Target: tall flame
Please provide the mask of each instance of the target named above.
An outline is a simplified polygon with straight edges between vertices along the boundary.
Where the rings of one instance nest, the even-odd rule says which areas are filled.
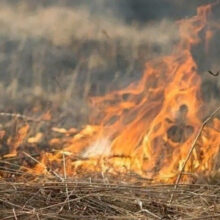
[[[212,4],[197,8],[197,15],[191,18],[178,21],[180,37],[180,41],[175,47],[171,55],[163,57],[159,57],[146,64],[146,69],[141,79],[137,82],[132,83],[126,88],[119,91],[115,91],[102,97],[98,97],[92,98],[92,104],[96,110],[91,118],[91,125],[87,125],[84,129],[73,137],[65,141],[64,146],[64,150],[57,153],[44,155],[42,162],[46,164],[57,163],[61,163],[62,159],[62,154],[66,154],[66,168],[69,175],[72,175],[79,171],[87,171],[109,172],[115,174],[119,173],[134,172],[148,178],[152,178],[154,181],[173,182],[181,169],[195,136],[202,123],[199,112],[203,104],[200,93],[200,87],[201,81],[197,72],[198,70],[197,65],[191,53],[193,46],[205,41],[205,48],[208,49],[208,40],[210,40],[212,33],[206,26],[208,21],[208,16],[211,11]],[[216,129],[220,129],[220,122],[216,119],[213,123],[213,128],[206,128],[202,137],[197,144],[197,149],[193,152],[192,159],[187,165],[185,169],[186,172],[208,172],[214,167],[212,162],[219,150],[220,136]],[[39,165],[35,168],[41,173],[43,166]],[[72,160],[77,157],[78,159]]]

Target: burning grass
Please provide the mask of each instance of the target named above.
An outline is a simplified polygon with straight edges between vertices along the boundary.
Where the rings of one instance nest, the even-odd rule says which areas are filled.
[[[216,218],[220,217],[219,154],[219,142],[220,120],[216,117],[219,107],[208,117],[204,109],[206,104],[201,96],[202,83],[199,66],[193,53],[196,47],[201,47],[207,52],[211,38],[219,27],[218,22],[209,22],[212,9],[215,4],[198,7],[197,15],[178,21],[180,39],[176,43],[176,30],[162,36],[163,28],[148,29],[120,23],[116,25],[108,20],[97,22],[97,17],[91,17],[86,11],[70,9],[63,7],[39,8],[30,13],[28,8],[6,7],[0,10],[0,23],[6,44],[0,45],[5,54],[1,58],[1,64],[6,65],[8,61],[10,65],[4,74],[4,83],[0,84],[1,97],[9,96],[20,104],[27,99],[29,104],[36,95],[40,100],[34,102],[34,106],[22,105],[21,109],[29,113],[28,116],[9,112],[3,103],[5,113],[0,113],[2,119],[0,130],[0,219],[84,219],[189,219]],[[155,50],[154,45],[160,45],[162,49],[164,44],[173,45],[173,52],[169,55],[164,52],[146,53],[146,49]],[[83,109],[85,115],[89,115],[90,120],[66,114],[63,108],[67,108],[70,113]],[[104,95],[91,98],[92,114],[84,102],[92,94]],[[140,77],[145,62],[149,57],[144,54],[150,54],[151,59]],[[68,105],[75,96],[74,108]],[[109,80],[118,85],[107,87]],[[20,62],[22,55],[27,66]],[[14,35],[8,42],[7,35]],[[85,127],[80,128],[76,119]],[[7,77],[8,73],[12,75],[13,80]],[[16,108],[15,112],[21,112],[15,103]],[[209,72],[215,77],[219,73]],[[82,29],[75,32],[80,24]],[[165,21],[164,27],[170,26]],[[13,78],[15,73],[19,78]],[[60,123],[64,117],[66,120]]]
[[[39,159],[44,150],[51,151],[50,146],[45,147],[46,143],[40,143],[33,145],[33,137],[27,136],[25,141],[18,138],[20,133],[25,134],[26,123],[18,120],[28,120],[31,128],[31,121],[36,121],[19,114],[17,121],[14,119],[7,121],[6,126],[13,127],[17,123],[17,134],[14,135],[14,142],[21,141],[20,145],[17,149],[17,154],[8,155],[3,151],[0,163],[0,219],[67,219],[207,219],[216,219],[220,217],[220,189],[218,173],[215,175],[207,177],[203,177],[195,173],[182,173],[182,175],[192,176],[194,180],[194,184],[174,184],[152,184],[152,179],[147,179],[133,173],[127,172],[123,174],[111,175],[107,173],[84,173],[79,170],[77,175],[72,178],[67,178],[66,165],[67,156],[62,158],[62,173],[58,173],[51,167],[44,167],[48,170],[46,175],[38,175],[30,170],[40,163]],[[52,128],[56,135],[65,135],[65,129]],[[208,120],[211,120],[218,109],[210,116],[201,128],[202,133]],[[1,139],[1,146],[7,145],[7,139],[11,137],[6,135],[5,139]],[[52,126],[51,121],[47,122],[42,122],[47,129]],[[48,131],[48,135],[52,137],[53,132]],[[33,128],[36,132],[36,124],[32,124]],[[81,160],[82,158],[75,158],[75,160]],[[9,115],[14,118],[17,115]]]
[[[47,175],[38,175],[30,170],[40,163],[39,159],[41,146],[37,147],[35,152],[31,151],[30,145],[21,147],[22,145],[17,149],[18,153],[14,155],[3,156],[0,162],[1,166],[0,171],[1,176],[0,181],[0,219],[67,219],[199,219],[216,219],[220,217],[220,189],[218,173],[215,175],[207,177],[203,177],[196,174],[182,172],[181,175],[193,176],[194,184],[181,184],[178,182],[175,184],[152,184],[152,179],[147,179],[129,172],[123,174],[113,175],[106,173],[80,173],[73,178],[68,178],[66,170],[66,159],[63,155],[62,164],[63,174],[58,173],[51,168],[45,167],[47,170]],[[218,108],[204,123],[198,136],[200,135],[208,121],[212,119]],[[52,129],[57,132],[64,132],[64,129]],[[26,128],[22,123],[21,129]],[[15,119],[10,122],[15,124]],[[76,161],[82,158],[75,158]],[[199,140],[195,139],[195,144]],[[25,119],[25,115],[21,118]]]

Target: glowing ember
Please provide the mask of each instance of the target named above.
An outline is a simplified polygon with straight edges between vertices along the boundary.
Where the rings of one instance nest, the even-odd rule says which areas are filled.
[[[35,173],[41,173],[46,172],[46,167],[51,166],[57,172],[63,173],[63,155],[65,155],[65,165],[67,174],[70,176],[80,172],[107,172],[113,174],[133,172],[157,182],[174,182],[182,167],[196,134],[202,123],[202,118],[199,117],[203,103],[200,94],[200,78],[197,72],[197,65],[191,53],[192,47],[199,43],[204,43],[205,50],[208,50],[210,40],[214,32],[207,27],[208,20],[207,18],[211,10],[212,4],[198,8],[197,15],[189,19],[185,19],[178,22],[179,26],[180,40],[170,56],[162,57],[153,60],[146,65],[146,69],[140,81],[131,84],[126,88],[122,90],[113,92],[103,97],[98,97],[92,98],[92,104],[98,112],[94,113],[91,119],[91,123],[78,133],[74,129],[75,135],[68,135],[68,131],[64,129],[60,130],[57,128],[53,130],[67,135],[63,140],[55,139],[50,142],[52,145],[56,143],[64,145],[63,150],[53,154],[51,153],[42,155],[42,161],[35,168]],[[211,127],[206,127],[203,132],[202,136],[199,140],[190,160],[185,169],[185,172],[192,173],[202,173],[206,174],[212,170],[214,165],[214,160],[219,151],[220,135],[219,136],[220,122],[215,118]],[[190,176],[184,175],[183,180],[188,181]],[[26,131],[25,129],[20,132],[21,139]],[[38,135],[33,141],[39,139]],[[17,149],[15,144],[13,149]]]

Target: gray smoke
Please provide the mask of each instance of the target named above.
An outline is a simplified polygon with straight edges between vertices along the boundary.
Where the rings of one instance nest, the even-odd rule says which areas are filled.
[[[26,106],[33,106],[37,102],[41,102],[43,107],[50,107],[59,113],[62,122],[69,126],[81,124],[86,121],[88,113],[87,100],[90,95],[101,95],[115,89],[119,89],[140,78],[145,68],[146,61],[155,57],[168,54],[172,51],[172,47],[178,40],[178,29],[175,22],[180,19],[195,15],[197,6],[208,1],[191,1],[167,0],[76,0],[19,0],[0,0],[0,7],[0,103],[0,110],[5,111],[5,105],[8,111],[21,112],[28,111]],[[208,70],[217,71],[219,67],[219,33],[217,33],[210,45],[209,56],[205,54],[201,45],[194,49],[193,54],[199,65],[203,80],[203,93],[207,101],[218,99],[220,81],[212,78],[207,72]],[[220,8],[214,8],[214,14],[219,16],[217,12]]]

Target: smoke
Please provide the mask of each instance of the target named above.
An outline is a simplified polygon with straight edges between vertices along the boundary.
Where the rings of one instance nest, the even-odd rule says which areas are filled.
[[[137,0],[92,0],[94,1],[86,0],[77,0],[73,1],[67,0],[56,1],[61,5],[68,6],[81,7],[85,7],[93,14],[100,15],[104,19],[108,16],[116,17],[125,21],[129,23],[135,22],[142,23],[146,24],[147,22],[152,21],[166,19],[176,20],[181,19],[185,17],[195,15],[198,6],[204,4],[211,3],[212,0],[192,1],[191,0],[189,4],[187,1],[171,0]]]
[[[102,156],[110,156],[111,150],[111,142],[107,139],[102,139],[98,140],[86,149],[86,150],[82,155],[82,157],[87,158]]]
[[[196,13],[196,9],[199,5],[209,3],[215,0],[190,1],[190,3],[186,0],[187,1],[171,0],[163,0],[165,1],[157,0],[119,0],[80,0],[46,0],[48,1],[41,0],[37,1],[33,0],[23,0],[19,1],[13,0],[3,0],[0,2],[9,5],[19,5],[24,4],[28,5],[31,9],[51,7],[56,5],[57,7],[64,6],[74,8],[85,8],[92,14],[102,17],[102,19],[106,19],[108,17],[116,17],[125,21],[125,22],[132,23],[132,22],[145,23],[151,21],[159,20],[168,18],[172,20],[175,20],[183,18],[187,16],[192,16]]]
[[[149,45],[153,43],[164,46],[170,44],[179,37],[177,35],[178,32],[175,23],[167,19],[165,19],[159,22],[154,22],[154,24],[146,24],[144,28],[137,25],[129,25],[124,23],[123,21],[113,17],[102,17],[102,19],[96,14],[91,13],[84,8],[79,9],[63,7],[52,6],[48,8],[42,8],[36,11],[30,12],[25,11],[19,8],[1,7],[0,12],[0,19],[2,28],[2,32],[10,32],[11,36],[19,38],[20,37],[33,37],[44,38],[53,42],[54,44],[63,46],[71,43],[72,38],[91,40],[104,40],[119,39],[123,38],[126,42],[130,41],[144,43],[149,42]]]
[[[94,95],[102,95],[112,90],[119,89],[140,78],[145,68],[145,63],[155,57],[170,54],[174,45],[179,39],[176,21],[185,17],[195,15],[197,6],[208,1],[190,1],[190,2],[175,0],[119,0],[39,0],[0,0],[0,70],[0,101],[0,110],[10,102],[16,104],[12,108],[17,108],[17,103],[21,106],[25,102],[18,110],[22,111],[36,97],[53,103],[58,106],[60,112],[67,112],[68,117],[78,122],[84,122],[88,112],[86,103],[89,96]],[[210,99],[210,91],[214,90],[214,96],[216,100],[220,86],[219,80],[210,79],[207,70],[217,71],[219,67],[219,33],[217,33],[210,45],[209,56],[204,56],[204,51],[200,48],[195,48],[194,55],[200,67],[200,72],[203,73],[204,82],[210,82],[204,85],[204,94],[209,94],[206,100]],[[71,126],[72,121],[66,120]]]

